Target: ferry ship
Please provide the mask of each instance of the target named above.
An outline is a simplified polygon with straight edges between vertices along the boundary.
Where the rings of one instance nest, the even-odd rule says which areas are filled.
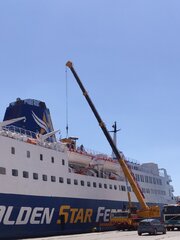
[[[55,134],[49,110],[44,102],[32,99],[21,100],[19,97],[15,102],[10,103],[6,110],[4,118],[0,125],[0,196],[0,239],[8,239],[38,237],[87,232],[99,227],[105,223],[109,222],[111,212],[120,211],[127,208],[128,202],[127,192],[131,193],[132,202],[138,207],[138,201],[131,188],[128,184],[117,160],[111,156],[90,151],[82,146],[78,146],[77,142],[77,138],[70,138],[57,140]],[[147,163],[139,164],[129,159],[126,159],[127,164],[139,184],[148,204],[152,204],[156,203],[160,206],[174,202],[173,189],[171,183],[171,179],[166,170],[158,167],[157,163]]]

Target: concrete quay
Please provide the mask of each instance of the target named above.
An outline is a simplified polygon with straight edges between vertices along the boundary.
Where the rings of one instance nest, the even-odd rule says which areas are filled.
[[[159,234],[155,235],[143,234],[142,236],[138,236],[137,231],[111,231],[107,232],[99,232],[83,234],[70,235],[60,236],[51,237],[41,238],[34,238],[30,240],[122,240],[145,240],[147,237],[147,240],[167,240],[165,239],[172,240],[179,240],[180,238],[180,231],[167,231],[167,233],[165,234]]]

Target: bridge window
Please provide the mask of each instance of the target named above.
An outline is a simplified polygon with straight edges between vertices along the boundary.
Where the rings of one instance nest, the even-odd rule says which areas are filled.
[[[107,184],[105,182],[104,187],[106,190],[107,188]]]
[[[99,188],[102,188],[102,183],[99,183]]]
[[[85,181],[81,180],[81,186],[84,186],[84,182]]]
[[[65,165],[65,161],[66,160],[62,159],[62,165]]]
[[[54,163],[54,157],[51,157],[51,162]]]
[[[88,188],[89,187],[91,186],[91,185],[89,181],[87,183]]]

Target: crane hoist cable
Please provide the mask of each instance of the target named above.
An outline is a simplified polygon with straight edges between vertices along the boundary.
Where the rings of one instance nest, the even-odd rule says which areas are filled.
[[[68,80],[67,71],[67,67],[66,65],[65,71],[65,75],[66,89],[66,138],[68,138],[69,123],[69,119],[68,118],[69,113],[68,98]]]

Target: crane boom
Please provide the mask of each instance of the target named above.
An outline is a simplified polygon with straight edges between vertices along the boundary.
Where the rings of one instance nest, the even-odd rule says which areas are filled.
[[[141,208],[139,211],[139,216],[144,217],[159,217],[160,215],[160,210],[158,206],[153,206],[149,207],[146,203],[143,195],[140,188],[139,187],[127,165],[125,160],[123,154],[120,154],[120,153],[115,145],[113,140],[100,116],[95,107],[87,92],[80,79],[75,70],[71,61],[67,61],[66,66],[70,69],[76,80],[80,88],[96,118],[99,124],[115,155],[124,173],[124,174],[128,180],[140,204]]]

